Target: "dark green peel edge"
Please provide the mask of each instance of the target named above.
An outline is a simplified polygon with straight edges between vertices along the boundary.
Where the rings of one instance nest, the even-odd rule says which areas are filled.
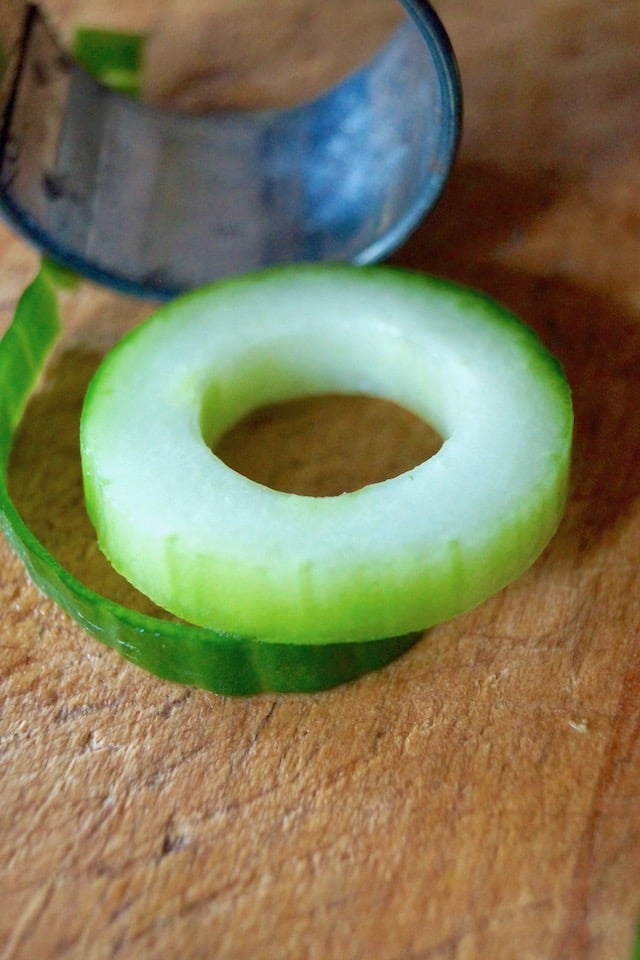
[[[123,33],[115,31],[88,27],[79,27],[75,34],[72,52],[76,61],[107,86],[120,92],[132,96],[138,96],[141,91],[140,87],[145,40],[145,35],[136,33]]]
[[[225,695],[246,695],[264,692],[313,692],[342,684],[393,660],[416,642],[420,634],[371,641],[308,645],[264,642],[154,618],[122,606],[96,593],[72,576],[43,546],[31,532],[11,501],[7,487],[7,471],[14,433],[33,390],[61,333],[56,287],[69,284],[70,277],[48,261],[43,263],[41,271],[20,298],[12,324],[0,343],[0,524],[13,549],[20,556],[35,584],[69,614],[92,636],[114,649],[135,664],[164,679],[200,687]]]

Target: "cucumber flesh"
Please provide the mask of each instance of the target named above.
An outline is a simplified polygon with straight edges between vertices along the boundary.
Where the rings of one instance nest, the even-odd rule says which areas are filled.
[[[389,267],[312,266],[275,268],[256,275],[224,281],[172,301],[118,344],[101,365],[87,393],[81,421],[81,449],[87,506],[102,549],[118,571],[155,602],[193,624],[278,645],[364,643],[382,637],[407,636],[471,608],[521,574],[543,550],[560,522],[567,494],[573,418],[570,391],[559,366],[525,325],[486,297],[446,282]],[[264,404],[328,392],[363,393],[397,402],[431,423],[445,440],[435,457],[398,477],[335,497],[313,498],[274,491],[232,471],[210,450],[225,431],[249,411]]]

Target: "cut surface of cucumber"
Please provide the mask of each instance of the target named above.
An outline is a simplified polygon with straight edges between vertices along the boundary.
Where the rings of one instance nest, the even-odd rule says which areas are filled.
[[[386,267],[298,266],[274,269],[206,287],[171,302],[125,338],[104,360],[88,390],[81,421],[81,448],[87,507],[103,550],[117,570],[154,601],[190,623],[267,643],[314,645],[367,642],[377,638],[407,635],[466,611],[514,579],[536,559],[555,531],[563,513],[568,485],[572,429],[571,393],[559,366],[529,329],[487,297],[439,280]],[[340,496],[317,498],[276,492],[233,471],[211,452],[218,439],[247,412],[268,403],[328,392],[360,393],[395,401],[430,422],[445,440],[437,455],[402,475]]]

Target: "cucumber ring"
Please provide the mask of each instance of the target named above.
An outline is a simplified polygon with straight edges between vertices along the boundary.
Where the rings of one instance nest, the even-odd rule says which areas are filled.
[[[567,494],[573,419],[570,392],[559,365],[521,322],[484,296],[439,280],[384,267],[300,266],[277,268],[203,288],[171,302],[119,343],[99,368],[87,393],[81,421],[81,449],[87,506],[102,549],[117,570],[160,605],[192,623],[269,643],[310,645],[352,643],[414,633],[471,608],[521,574],[540,553],[559,525]],[[247,411],[263,404],[326,391],[372,394],[396,401],[429,421],[445,439],[436,456],[401,476],[336,497],[314,498],[276,492],[237,474],[210,452],[217,438]]]

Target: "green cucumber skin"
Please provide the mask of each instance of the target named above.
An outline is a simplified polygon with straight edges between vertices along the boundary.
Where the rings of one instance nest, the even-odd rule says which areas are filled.
[[[144,34],[130,33],[87,27],[79,27],[75,33],[72,52],[75,59],[105,86],[130,96],[137,97],[141,91],[141,80],[144,50],[146,39]]]
[[[224,696],[243,696],[271,693],[317,692],[353,680],[392,661],[419,640],[419,635],[377,640],[367,644],[350,643],[320,647],[269,644],[146,616],[100,596],[70,574],[38,541],[15,508],[7,490],[7,470],[13,436],[32,391],[61,333],[55,287],[69,285],[71,279],[52,264],[46,263],[21,297],[11,326],[0,343],[0,527],[35,584],[93,637],[142,669],[168,681],[195,686]]]
[[[478,542],[474,556],[466,559],[455,537],[445,545],[446,570],[438,569],[438,562],[416,573],[403,573],[404,608],[400,619],[386,618],[393,605],[382,599],[374,610],[369,601],[371,594],[385,591],[394,577],[382,565],[359,583],[361,571],[351,567],[333,595],[333,602],[297,618],[304,605],[294,596],[279,620],[267,608],[278,584],[266,583],[266,570],[251,573],[239,588],[235,612],[224,621],[217,620],[218,627],[260,636],[263,642],[311,645],[340,642],[348,637],[362,643],[381,633],[391,636],[413,634],[472,607],[519,576],[540,554],[557,528],[564,511],[568,488],[573,418],[570,392],[558,362],[550,356],[533,332],[490,299],[447,282],[390,268],[372,267],[278,267],[253,277],[238,278],[215,284],[215,297],[241,294],[247,288],[262,290],[266,301],[271,283],[305,283],[305,277],[338,285],[357,276],[358,283],[391,286],[408,296],[415,293],[450,297],[478,318],[483,313],[490,335],[496,329],[525,362],[527,370],[538,383],[543,383],[558,424],[534,507],[513,505],[509,522],[501,531],[499,522],[489,538]],[[85,472],[87,504],[104,551],[120,571],[157,602],[192,622],[200,622],[192,607],[177,607],[175,596],[186,597],[199,579],[198,561],[191,566],[183,557],[168,565],[174,578],[184,577],[179,587],[170,584],[173,594],[154,592],[154,569],[147,581],[131,578],[127,558],[120,557],[119,530],[104,511],[102,478],[94,479],[90,467]],[[120,355],[138,347],[138,339],[146,337],[149,324],[162,333],[162,326],[171,323],[176,303],[163,309],[148,323],[132,332],[109,356],[88,390],[83,420],[84,454],[87,463],[86,422],[94,414],[94,396],[109,390],[122,371],[118,366]],[[205,308],[213,288],[197,291],[182,299],[180,307],[184,314]],[[205,599],[211,583],[224,574],[224,557],[219,570],[202,578],[201,594]],[[249,608],[263,603],[267,611],[260,625],[253,625]],[[478,319],[478,336],[481,341],[484,331]],[[344,611],[350,607],[352,612],[345,618]],[[425,603],[425,597],[433,597],[435,601]]]

